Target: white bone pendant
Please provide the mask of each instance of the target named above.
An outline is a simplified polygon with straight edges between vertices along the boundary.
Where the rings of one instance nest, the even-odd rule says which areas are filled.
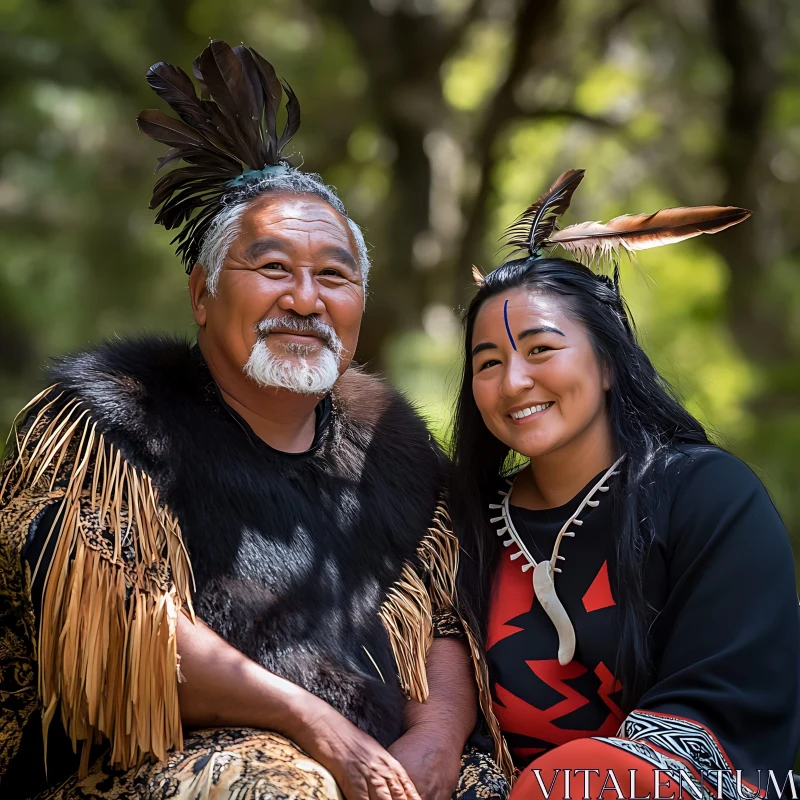
[[[559,638],[558,661],[563,666],[570,663],[574,655],[576,643],[575,631],[567,614],[555,591],[552,568],[549,561],[543,560],[536,564],[533,575],[533,585],[535,594],[542,607],[555,626]]]

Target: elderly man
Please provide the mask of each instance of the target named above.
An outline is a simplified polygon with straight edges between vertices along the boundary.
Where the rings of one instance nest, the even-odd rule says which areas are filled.
[[[466,798],[479,782],[483,797],[502,795],[508,786],[491,759],[464,745],[476,722],[475,665],[470,657],[469,636],[455,609],[453,583],[458,551],[439,494],[444,464],[421,419],[393,389],[349,366],[358,340],[369,262],[362,234],[329,186],[289,165],[280,153],[299,123],[299,106],[288,85],[288,123],[279,137],[275,122],[282,91],[271,65],[249,49],[213,41],[194,64],[203,100],[185,72],[162,63],[151,68],[147,79],[182,119],[151,110],[139,116],[140,129],[172,148],[160,162],[186,161],[157,183],[152,204],[161,207],[157,220],[177,233],[199,335],[194,346],[160,336],[117,342],[56,362],[50,387],[34,399],[18,422],[2,475],[0,525],[0,620],[4,628],[0,659],[0,786],[3,797],[56,797],[249,798],[277,796],[387,800],[442,800],[455,791]],[[490,711],[484,724],[504,754]]]

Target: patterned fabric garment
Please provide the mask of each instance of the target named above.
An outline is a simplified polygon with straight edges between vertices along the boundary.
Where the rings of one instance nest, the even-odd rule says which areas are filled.
[[[139,797],[155,800],[344,800],[329,771],[310,758],[289,740],[275,733],[245,729],[222,728],[196,731],[186,737],[183,751],[171,753],[168,760],[125,771],[113,770],[106,757],[97,760],[84,780],[73,776],[59,786],[38,796],[36,800],[132,800]],[[460,781],[453,800],[505,800],[509,793],[508,783],[491,758],[478,750],[470,748],[463,753]]]
[[[613,573],[615,523],[610,493],[597,492],[592,503],[583,504],[602,475],[596,476],[573,500],[561,507],[537,511],[518,508],[501,493],[493,506],[493,521],[501,535],[511,539],[500,555],[489,612],[487,659],[495,713],[518,767],[523,771],[511,794],[525,800],[547,796],[546,788],[566,770],[614,764],[623,770],[637,769],[637,793],[654,792],[654,770],[667,770],[684,778],[684,797],[737,797],[736,769],[750,790],[765,794],[770,769],[783,784],[800,745],[800,618],[791,551],[785,528],[761,482],[742,461],[714,447],[686,447],[675,453],[664,473],[655,479],[663,494],[654,519],[654,538],[647,555],[645,597],[656,611],[650,629],[654,678],[627,717],[620,711],[621,683],[615,673],[618,605]],[[562,539],[555,588],[576,632],[575,657],[565,665],[558,663],[558,633],[536,598],[519,544],[503,530],[509,523],[534,561],[550,558],[559,530],[580,508],[579,523],[569,529],[576,535]]]

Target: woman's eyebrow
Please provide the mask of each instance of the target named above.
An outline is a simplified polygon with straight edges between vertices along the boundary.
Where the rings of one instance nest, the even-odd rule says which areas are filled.
[[[496,349],[497,345],[493,343],[489,342],[480,343],[473,348],[471,355],[473,358],[482,351],[490,349]]]
[[[566,336],[563,332],[553,326],[544,326],[528,329],[519,334],[517,338],[522,339],[526,337],[542,333],[555,333],[562,336]]]

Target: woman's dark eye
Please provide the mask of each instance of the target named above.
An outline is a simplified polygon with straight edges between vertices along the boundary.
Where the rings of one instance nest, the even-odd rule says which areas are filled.
[[[532,348],[530,352],[531,355],[537,355],[542,353],[551,349],[547,346],[541,345]]]
[[[500,363],[498,360],[494,359],[492,360],[487,361],[480,366],[479,371],[482,371],[487,368],[495,365]]]

